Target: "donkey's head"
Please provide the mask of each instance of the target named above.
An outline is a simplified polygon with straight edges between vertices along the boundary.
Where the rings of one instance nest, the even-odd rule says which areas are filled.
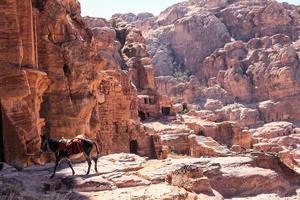
[[[45,135],[41,135],[41,151],[43,152],[47,152],[48,150],[48,139]]]

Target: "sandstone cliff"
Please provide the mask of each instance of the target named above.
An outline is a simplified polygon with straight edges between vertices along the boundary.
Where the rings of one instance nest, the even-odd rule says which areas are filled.
[[[39,151],[39,137],[44,121],[40,115],[41,99],[50,82],[46,73],[39,69],[38,50],[37,33],[35,30],[37,23],[37,11],[32,8],[32,2],[29,0],[16,2],[12,0],[1,1],[1,18],[0,20],[2,25],[0,29],[1,41],[1,46],[0,50],[1,58],[0,86],[1,100],[1,137],[2,133],[5,145],[1,151],[4,151],[6,161],[11,162],[17,159],[22,159],[28,154]]]
[[[229,153],[214,142],[224,144],[233,151],[240,151],[244,148],[268,152],[278,153],[284,163],[297,172],[299,168],[298,154],[299,146],[294,143],[298,137],[297,127],[299,123],[299,63],[300,21],[299,6],[291,5],[274,1],[260,0],[255,1],[239,0],[230,1],[224,0],[209,1],[203,0],[191,0],[171,6],[157,16],[148,15],[143,13],[136,16],[132,14],[120,14],[113,16],[126,21],[141,30],[146,42],[149,54],[152,58],[159,94],[170,96],[180,114],[182,103],[189,103],[189,113],[163,129],[161,124],[147,124],[148,128],[153,128],[159,135],[158,140],[165,153],[172,152],[198,156],[203,155],[214,156]],[[293,128],[285,133],[275,134],[277,127],[286,127],[281,121],[290,121]],[[199,136],[213,137],[214,141]],[[272,136],[265,135],[263,130],[271,134]],[[191,128],[194,132],[196,136],[192,135]]]
[[[56,0],[48,1],[30,0],[22,1],[6,0],[1,3],[1,48],[1,66],[0,85],[2,118],[3,131],[4,155],[1,159],[9,163],[16,162],[25,163],[36,162],[39,153],[40,141],[39,135],[46,134],[56,138],[71,138],[81,134],[98,142],[102,154],[108,154],[114,152],[129,152],[129,145],[132,140],[147,143],[147,137],[143,137],[144,132],[140,125],[138,113],[140,102],[137,92],[145,95],[150,95],[154,102],[147,114],[159,115],[160,111],[159,97],[156,91],[156,87],[150,60],[146,55],[147,53],[145,48],[135,56],[130,48],[135,44],[144,48],[136,42],[143,42],[143,37],[137,38],[138,30],[120,28],[116,31],[104,22],[100,27],[91,30],[80,15],[80,3],[76,0]],[[141,154],[147,155],[147,147],[139,149]],[[126,37],[126,44],[121,37]],[[141,91],[147,91],[145,94]]]
[[[202,98],[210,97],[226,99],[232,102],[235,97],[240,100],[251,102],[294,95],[298,94],[298,82],[296,77],[298,62],[298,44],[300,25],[299,7],[285,3],[264,0],[252,1],[241,0],[237,1],[219,1],[192,0],[176,4],[163,11],[157,18],[147,14],[146,18],[131,17],[130,22],[142,30],[150,55],[153,60],[154,69],[160,93],[173,96],[175,101],[179,100],[196,101]],[[128,20],[128,14],[121,15],[124,20]],[[281,84],[283,79],[287,79],[287,83]],[[163,77],[166,76],[173,76],[173,79]],[[262,67],[267,69],[261,71]],[[278,83],[282,86],[277,87]]]

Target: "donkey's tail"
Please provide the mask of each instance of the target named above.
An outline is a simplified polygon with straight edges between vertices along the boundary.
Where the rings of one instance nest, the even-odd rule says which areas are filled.
[[[95,165],[95,171],[98,172],[97,167],[97,162],[100,155],[99,148],[98,149],[98,144],[95,142],[93,142],[93,144],[95,147],[97,152],[97,156],[96,157],[92,157],[93,161],[94,159]]]
[[[95,142],[93,142],[94,147],[95,146],[97,154],[96,158],[97,160],[100,156],[99,148],[97,143]]]

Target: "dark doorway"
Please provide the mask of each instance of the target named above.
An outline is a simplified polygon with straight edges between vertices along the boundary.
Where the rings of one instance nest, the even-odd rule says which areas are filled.
[[[154,138],[152,135],[150,138],[150,159],[157,159],[157,156],[155,146]]]
[[[144,98],[144,103],[147,104],[148,104],[148,99],[146,98]]]
[[[139,116],[141,121],[145,121],[146,120],[146,116],[144,112],[143,111],[139,111]]]
[[[68,65],[66,64],[64,64],[63,68],[64,74],[66,77],[70,75],[71,72]]]
[[[182,105],[182,109],[183,107],[182,112],[187,112],[188,110],[187,103],[184,102]]]
[[[0,106],[0,162],[5,162],[5,158],[4,147],[3,132],[3,128],[5,127],[3,127],[2,110],[1,103]]]
[[[131,140],[129,143],[130,153],[135,154],[139,153],[138,152],[138,144],[136,140]]]
[[[203,130],[199,130],[198,135],[203,136],[205,136],[205,134]]]
[[[170,107],[162,107],[161,110],[163,115],[168,116],[170,115]]]

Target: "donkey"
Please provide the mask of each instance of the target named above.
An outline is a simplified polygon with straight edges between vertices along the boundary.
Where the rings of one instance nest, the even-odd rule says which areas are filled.
[[[49,152],[49,150],[55,154],[56,160],[54,169],[53,173],[50,178],[52,179],[55,175],[58,166],[61,160],[64,159],[66,160],[68,164],[72,171],[72,172],[74,176],[75,172],[72,166],[71,160],[69,158],[75,155],[82,153],[88,163],[88,170],[86,174],[87,176],[90,172],[91,164],[92,164],[91,159],[93,159],[95,163],[95,171],[98,172],[97,167],[97,161],[99,157],[99,150],[98,145],[94,142],[90,140],[81,138],[74,138],[70,140],[64,140],[66,139],[58,140],[52,139],[44,135],[41,135],[41,152]],[[91,153],[92,153],[93,146],[95,146],[97,152],[97,156],[96,157],[92,157]]]

